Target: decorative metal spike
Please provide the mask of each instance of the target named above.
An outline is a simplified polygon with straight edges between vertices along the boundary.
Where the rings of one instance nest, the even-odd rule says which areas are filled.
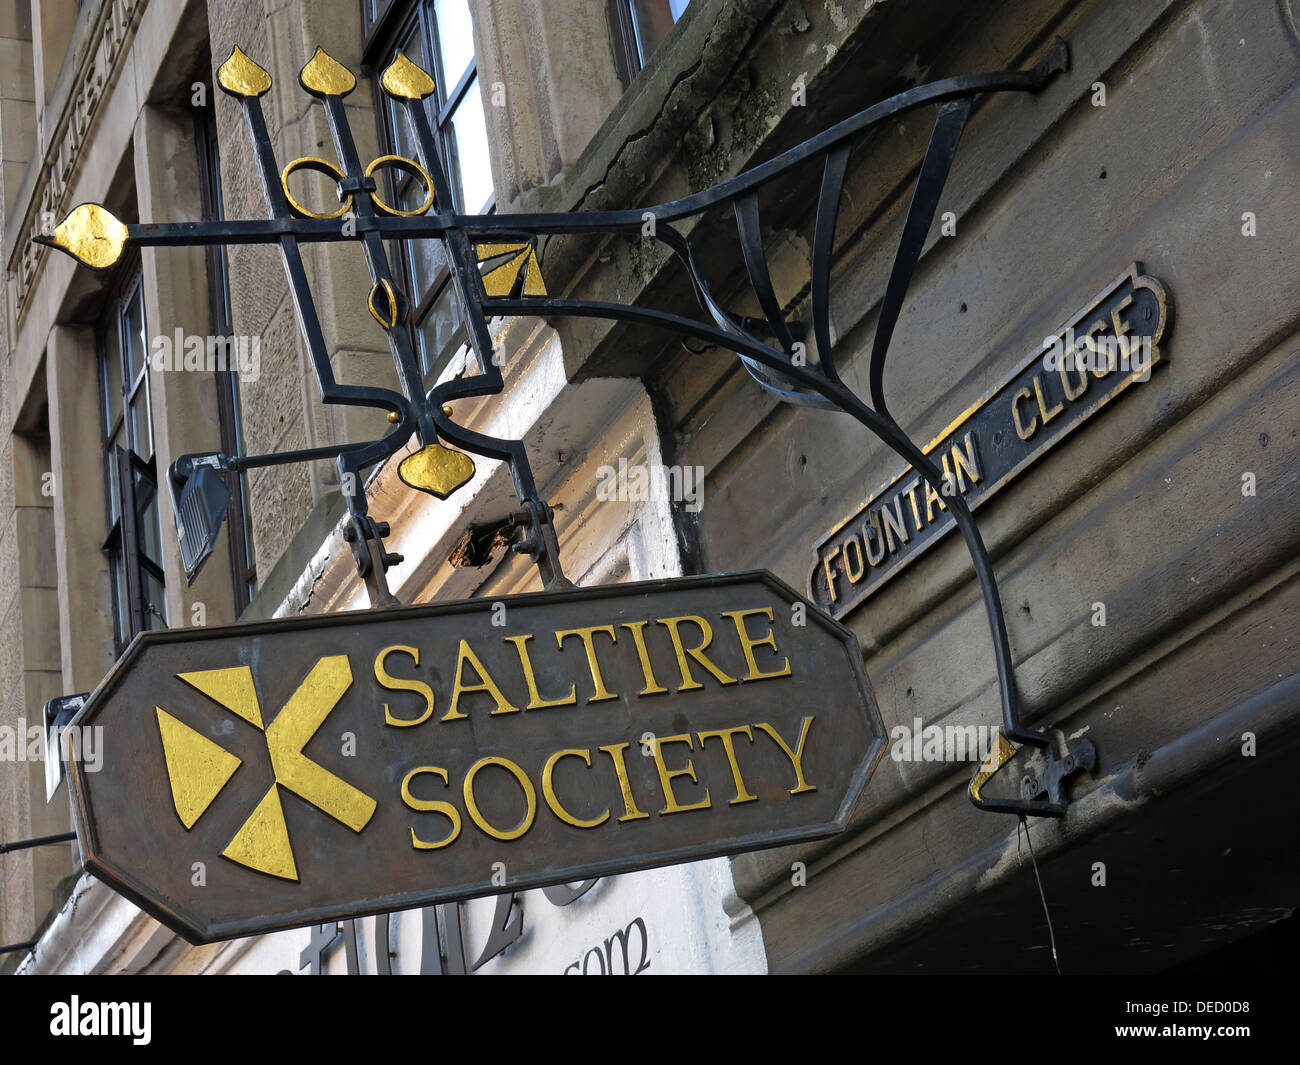
[[[393,98],[422,99],[433,94],[435,90],[435,82],[429,74],[399,51],[395,59],[381,74],[381,86]]]
[[[217,80],[220,87],[231,96],[257,98],[269,91],[273,83],[271,74],[244,53],[239,47],[235,45],[230,56],[217,70]]]
[[[37,239],[42,243],[58,248],[92,269],[103,270],[113,266],[120,258],[128,238],[128,228],[100,204],[84,203],[74,208],[55,228],[51,236]]]
[[[333,96],[342,97],[352,92],[356,86],[356,78],[349,70],[318,46],[313,56],[300,71],[299,80],[305,90],[318,97]]]

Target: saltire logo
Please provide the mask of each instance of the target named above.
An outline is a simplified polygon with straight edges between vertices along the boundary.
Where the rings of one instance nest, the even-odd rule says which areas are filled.
[[[320,657],[269,726],[265,726],[251,668],[244,666],[175,674],[178,678],[264,733],[275,779],[221,854],[245,867],[297,882],[298,874],[279,792],[284,788],[359,833],[375,813],[376,801],[307,757],[301,752],[352,683],[352,673],[347,655]],[[192,829],[243,761],[160,707],[155,707],[175,810],[186,829]]]

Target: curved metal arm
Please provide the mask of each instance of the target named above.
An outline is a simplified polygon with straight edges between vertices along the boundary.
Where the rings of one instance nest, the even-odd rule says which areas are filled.
[[[321,160],[297,160],[278,173],[259,99],[271,86],[270,75],[237,49],[217,73],[219,82],[242,106],[270,217],[266,221],[123,225],[96,204],[77,207],[44,242],[56,245],[95,269],[111,266],[127,243],[156,246],[216,243],[277,243],[323,402],[384,408],[396,427],[378,440],[230,461],[231,468],[335,456],[348,494],[354,555],[376,603],[392,602],[381,572],[396,558],[381,549],[387,527],[368,518],[358,472],[392,455],[414,434],[423,448],[398,466],[402,479],[443,499],[473,474],[472,462],[437,441],[507,462],[519,498],[526,543],[548,587],[566,587],[550,510],[540,497],[523,441],[489,437],[454,422],[450,400],[500,394],[505,382],[486,322],[492,315],[572,315],[612,319],[666,328],[734,351],[759,385],[783,401],[849,414],[906,461],[944,498],[971,556],[994,646],[1005,737],[1044,750],[1049,764],[1041,779],[1053,780],[1048,802],[984,800],[978,790],[988,772],[977,773],[970,794],[980,808],[1051,815],[1065,811],[1059,782],[1077,760],[1069,752],[1057,760],[1049,734],[1026,727],[1021,720],[1013,659],[992,563],[968,505],[943,473],[897,423],[887,405],[884,374],[890,343],[975,97],[990,92],[1035,92],[1069,63],[1065,43],[1058,41],[1033,70],[959,76],[916,87],[871,106],[774,158],[710,189],[648,209],[655,221],[654,236],[682,266],[708,322],[650,308],[547,296],[537,268],[536,239],[543,234],[640,234],[647,209],[551,214],[461,215],[423,101],[434,92],[434,80],[402,56],[380,78],[384,90],[405,114],[420,161],[385,155],[363,170],[341,100],[356,87],[355,76],[318,49],[298,80],[324,106],[340,166]],[[898,115],[929,106],[939,109],[881,302],[868,367],[870,405],[846,386],[838,372],[830,329],[831,260],[840,203],[854,137]],[[334,377],[300,253],[299,242],[360,241],[371,275],[370,311],[387,333],[403,391],[339,384]],[[477,366],[476,371],[425,390],[405,320],[411,302],[393,279],[383,241],[422,238],[442,240]],[[758,190],[808,160],[823,162],[810,268],[810,323],[791,321],[776,295],[762,242]],[[727,207],[735,219],[748,279],[763,316],[756,320],[729,313],[714,296],[687,237],[672,223]],[[336,176],[342,211],[318,215],[289,203],[287,176],[304,167]],[[424,205],[411,212],[381,200],[373,175],[381,164],[396,164],[428,181]],[[510,268],[490,268],[491,294],[477,263],[508,252]],[[807,361],[798,338],[812,334],[818,361]]]

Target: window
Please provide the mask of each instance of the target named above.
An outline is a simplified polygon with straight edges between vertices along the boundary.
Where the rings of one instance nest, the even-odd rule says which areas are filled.
[[[667,35],[686,10],[690,0],[606,0],[616,69],[625,86],[630,85],[631,81],[647,63],[651,54]]]
[[[256,594],[257,583],[247,474],[228,471],[225,475],[231,496],[228,518],[228,540],[236,617],[242,613]],[[212,108],[195,108],[195,117],[203,216],[204,220],[220,220],[223,216],[218,143]],[[215,369],[218,412],[222,452],[229,456],[244,454],[244,446],[237,368]],[[211,332],[214,337],[233,336],[228,279],[228,264],[225,245],[209,245],[205,247],[209,294]]]
[[[492,209],[494,198],[485,119],[477,74],[468,0],[420,0],[406,5],[363,0],[363,23],[369,32],[381,20],[367,51],[366,63],[379,73],[401,52],[432,75],[438,88],[425,103],[456,202],[455,209],[463,213],[482,213]],[[391,254],[396,272],[399,267],[412,303],[411,326],[424,373],[431,375],[438,373],[465,338],[448,266],[439,243],[434,241],[395,242]],[[376,77],[376,97],[387,152],[419,158],[398,105],[379,90]],[[425,193],[413,175],[391,176],[393,201],[405,210],[417,206]]]
[[[103,548],[109,559],[114,607],[115,635],[119,652],[139,631],[167,626],[157,473],[154,453],[144,305],[138,259],[110,298],[97,330],[99,383],[109,532]]]

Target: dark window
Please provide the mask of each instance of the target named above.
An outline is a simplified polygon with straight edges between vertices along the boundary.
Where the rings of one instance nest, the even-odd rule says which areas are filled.
[[[154,453],[145,320],[139,260],[124,275],[124,281],[112,294],[97,328],[99,389],[109,531],[103,548],[109,560],[114,605],[115,635],[119,652],[137,632],[167,626],[157,473]]]
[[[249,504],[248,480],[246,474],[228,472],[225,476],[232,495],[228,516],[228,539],[236,617],[247,607],[256,593],[257,581]],[[224,217],[220,181],[219,150],[212,108],[196,108],[195,116],[203,213],[204,220],[218,220]],[[221,449],[227,456],[244,454],[238,372],[236,366],[215,369]],[[213,337],[233,337],[228,279],[228,263],[224,244],[206,246],[211,330]]]
[[[606,0],[616,70],[626,87],[648,61],[650,56],[685,12],[690,0]]]
[[[366,64],[379,74],[400,52],[432,75],[438,89],[425,103],[456,202],[453,208],[466,214],[491,211],[494,201],[485,119],[476,66],[468,0],[418,0],[406,3],[363,0],[363,25],[375,31],[367,49]],[[411,328],[424,373],[435,376],[466,339],[448,267],[439,241],[395,241],[391,253],[396,269],[400,268],[412,305]],[[376,78],[375,92],[386,152],[418,159],[406,122],[395,103],[383,93]],[[415,208],[426,194],[417,176],[390,177],[392,202],[404,209]]]

